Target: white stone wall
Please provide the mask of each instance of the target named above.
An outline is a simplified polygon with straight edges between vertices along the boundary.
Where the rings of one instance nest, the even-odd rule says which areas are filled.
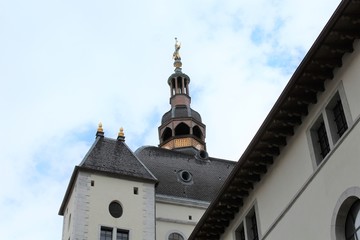
[[[158,198],[156,204],[156,240],[167,240],[169,235],[174,232],[181,234],[186,240],[189,237],[196,224],[199,220],[205,211],[209,203],[202,202],[190,201],[173,198],[164,200]],[[188,219],[190,215],[191,219]]]
[[[64,218],[63,240],[68,240],[69,238],[73,240],[94,240],[99,239],[101,226],[113,228],[115,233],[116,228],[129,231],[130,240],[155,240],[155,192],[153,183],[145,183],[111,177],[97,174],[82,172],[80,171],[77,178],[67,206],[65,211]],[[112,217],[109,212],[109,204],[113,201],[119,201],[123,208],[123,215],[119,218]],[[70,228],[67,227],[70,213],[71,215],[71,221]],[[134,194],[134,187],[138,188],[138,194]],[[94,186],[90,186],[93,180]]]
[[[336,70],[334,79],[326,83],[326,91],[319,95],[317,104],[309,106],[309,115],[304,119],[303,124],[295,129],[295,135],[289,139],[287,145],[262,179],[260,183],[256,184],[255,188],[246,201],[244,205],[221,238],[231,240],[235,239],[235,231],[251,208],[255,206],[257,213],[261,239],[332,239],[332,221],[337,203],[341,195],[348,189],[360,186],[360,162],[359,158],[360,128],[359,124],[360,112],[360,52],[359,41],[354,43],[355,51],[351,54],[346,54],[343,59],[343,67]],[[350,129],[335,143],[330,152],[318,166],[314,162],[312,151],[308,136],[311,127],[322,112],[332,97],[340,89],[346,98],[349,111],[347,115]]]

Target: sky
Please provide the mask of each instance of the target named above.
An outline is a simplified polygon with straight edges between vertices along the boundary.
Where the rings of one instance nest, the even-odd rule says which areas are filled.
[[[39,240],[62,239],[62,217],[57,214],[75,165],[79,164],[94,141],[98,123],[102,122],[106,137],[116,138],[120,127],[124,128],[127,145],[134,151],[144,145],[157,146],[159,142],[157,130],[163,114],[170,109],[169,101],[170,93],[167,80],[174,70],[172,57],[176,36],[181,43],[182,70],[190,77],[191,107],[200,113],[206,126],[206,136],[207,150],[210,156],[237,161],[248,145],[293,73],[341,0],[222,0],[185,0],[181,1],[161,0],[105,0],[101,1],[87,0],[0,0],[0,105],[1,109],[0,126],[4,136],[0,138],[1,183],[0,194],[0,239],[35,239]]]

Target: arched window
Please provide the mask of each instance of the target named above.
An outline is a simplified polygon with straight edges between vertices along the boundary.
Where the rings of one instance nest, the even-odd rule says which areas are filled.
[[[202,136],[202,132],[199,126],[194,126],[193,129],[193,134],[198,138],[202,140],[203,140]]]
[[[346,221],[345,224],[345,234],[346,240],[359,239],[360,239],[360,200],[358,199],[351,207],[347,215]]]
[[[171,138],[172,137],[172,133],[171,129],[167,127],[164,131],[162,135],[162,140],[165,141]]]
[[[350,187],[343,192],[336,203],[333,213],[331,224],[331,240],[351,240],[360,239],[360,187]]]
[[[175,136],[178,136],[190,134],[190,128],[187,124],[183,123],[181,123],[177,125],[175,129]]]
[[[168,238],[168,240],[184,240],[184,237],[178,233],[171,233]]]

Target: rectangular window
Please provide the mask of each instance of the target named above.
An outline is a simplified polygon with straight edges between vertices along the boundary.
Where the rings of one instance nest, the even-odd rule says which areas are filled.
[[[325,126],[324,121],[322,121],[317,129],[317,136],[320,149],[320,153],[323,159],[328,153],[329,153],[330,149],[329,141],[327,135],[327,134]]]
[[[236,240],[246,240],[245,235],[245,231],[243,222],[238,228],[236,231],[235,236],[236,236]]]
[[[129,232],[125,230],[122,230],[118,229],[117,231],[117,235],[116,240],[128,240],[129,238]]]
[[[337,129],[337,133],[340,138],[348,128],[343,107],[340,99],[338,100],[337,100],[335,105],[332,110],[334,118],[334,121],[336,125]]]
[[[111,228],[105,227],[101,227],[100,238],[100,240],[112,240],[112,235],[113,229]]]
[[[259,240],[259,235],[257,222],[255,209],[253,208],[248,214],[245,218],[244,221],[240,224],[235,233],[235,239],[238,240]]]
[[[311,127],[308,135],[309,143],[311,143],[312,147],[313,166],[316,168],[322,161],[332,150],[336,148],[336,144],[338,144],[339,139],[345,134],[351,124],[351,118],[349,106],[348,106],[344,90],[342,85],[340,84],[337,92],[333,95],[329,101],[321,111],[319,118],[315,121]]]
[[[249,240],[259,240],[257,225],[257,223],[255,211],[253,211],[248,217],[250,226],[249,227]]]

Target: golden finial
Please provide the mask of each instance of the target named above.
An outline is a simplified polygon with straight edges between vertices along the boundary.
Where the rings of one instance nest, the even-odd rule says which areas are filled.
[[[119,131],[118,136],[120,136],[124,137],[124,131],[122,127],[121,127]]]
[[[123,142],[125,141],[124,131],[125,130],[121,127],[118,134],[118,138],[116,138],[120,141],[124,141]]]
[[[97,131],[99,132],[103,132],[102,124],[103,123],[99,122]]]
[[[96,135],[98,138],[99,136],[102,137],[104,136],[104,132],[102,127],[102,123],[100,122],[99,122]]]

